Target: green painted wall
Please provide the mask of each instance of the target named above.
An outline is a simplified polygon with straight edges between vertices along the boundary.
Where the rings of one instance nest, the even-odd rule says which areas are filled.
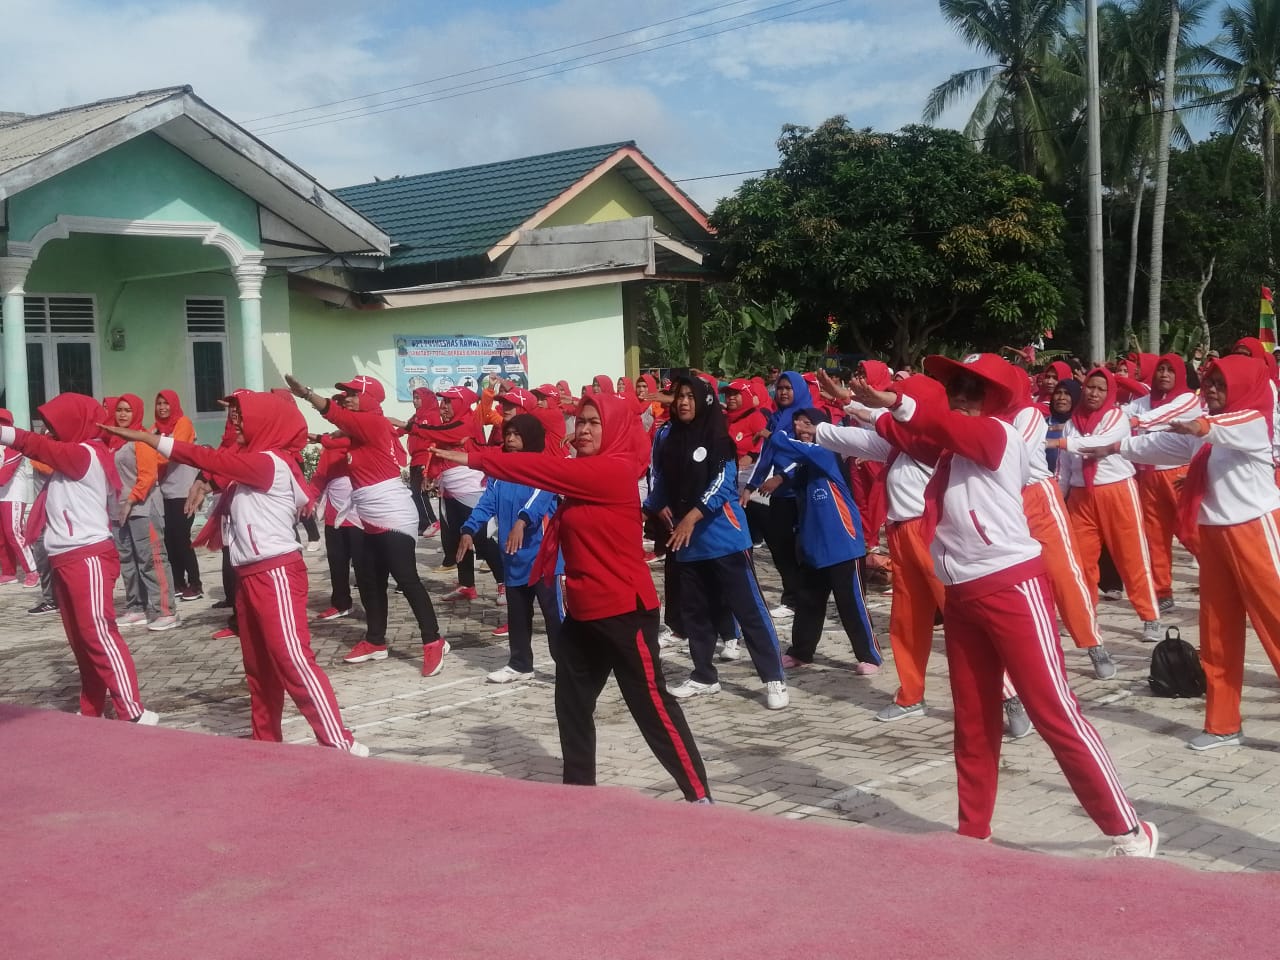
[[[13,196],[9,202],[9,240],[26,242],[60,214],[149,221],[217,222],[250,248],[257,248],[259,241],[257,203],[154,134],[145,134]]]
[[[291,299],[294,374],[319,391],[359,373],[376,376],[383,381],[389,400],[385,408],[390,415],[404,417],[411,413],[411,404],[395,401],[394,337],[400,334],[501,336],[527,334],[532,383],[566,379],[575,390],[601,372],[616,377],[623,374],[624,352],[621,283],[608,285],[462,303],[377,311],[340,310],[296,293]]]
[[[546,227],[586,224],[650,216],[654,218],[656,228],[666,234],[679,237],[678,230],[620,173],[614,170],[606,174],[537,226]]]
[[[34,264],[25,287],[32,294],[74,294],[95,296],[98,321],[98,353],[103,396],[127,392],[141,395],[149,406],[158,389],[177,389],[189,414],[194,409],[189,352],[185,326],[185,297],[224,297],[227,305],[229,390],[241,382],[243,366],[239,324],[238,289],[225,256],[216,249],[185,239],[79,236],[47,243]],[[270,275],[263,286],[264,373],[268,386],[282,385],[289,354],[289,309],[286,277]],[[222,415],[194,417],[201,441],[215,443],[222,434]],[[125,349],[110,350],[110,330],[117,325],[125,331]]]

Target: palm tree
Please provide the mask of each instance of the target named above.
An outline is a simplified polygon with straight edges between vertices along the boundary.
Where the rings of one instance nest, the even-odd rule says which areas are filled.
[[[1223,35],[1201,54],[1202,62],[1216,72],[1219,81],[1213,95],[1219,100],[1219,123],[1229,134],[1233,155],[1249,137],[1260,139],[1263,164],[1264,208],[1269,217],[1275,188],[1275,138],[1280,112],[1280,4],[1277,0],[1242,0],[1226,6],[1221,15]]]
[[[1012,143],[1012,164],[1022,172],[1057,177],[1062,171],[1061,139],[1057,135],[1062,120],[1056,105],[1063,87],[1070,84],[1057,53],[1064,34],[1064,17],[1068,0],[938,0],[942,14],[968,44],[992,62],[955,73],[931,91],[922,114],[925,122],[934,122],[952,103],[980,91],[964,131],[968,137],[984,138],[989,147]]]

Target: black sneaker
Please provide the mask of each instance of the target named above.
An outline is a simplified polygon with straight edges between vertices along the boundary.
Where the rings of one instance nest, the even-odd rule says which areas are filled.
[[[215,602],[211,605],[211,609],[230,609],[233,607],[233,603],[227,599],[223,599]]]
[[[55,603],[42,602],[31,608],[26,612],[30,615],[39,616],[57,613],[59,611]]]

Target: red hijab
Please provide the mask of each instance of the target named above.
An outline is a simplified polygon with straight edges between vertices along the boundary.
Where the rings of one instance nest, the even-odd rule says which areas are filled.
[[[876,360],[865,360],[860,363],[861,371],[869,386],[878,391],[887,391],[892,383],[892,374],[887,364]]]
[[[68,443],[81,444],[88,443],[103,469],[109,490],[118,496],[122,487],[113,456],[102,441],[102,425],[111,421],[103,407],[90,397],[70,392],[59,394],[37,408],[36,413],[56,440]],[[47,517],[45,506],[49,488],[47,484],[37,496],[27,517],[25,532],[28,541],[38,539],[43,531]]]
[[[109,401],[113,401],[108,411],[109,422],[115,424],[116,408],[120,402],[128,403],[131,413],[128,429],[135,430],[142,430],[145,408],[140,397],[133,394],[124,394],[114,398],[108,398]],[[109,434],[107,442],[108,448],[113,451],[117,450],[124,446],[128,441],[113,434]]]
[[[1150,386],[1158,359],[1155,353],[1130,353],[1127,358],[1130,364],[1132,376],[1148,386]]]
[[[156,400],[165,399],[169,404],[170,412],[168,417],[162,418],[155,413],[153,431],[164,436],[172,436],[177,422],[185,416],[181,404],[179,396],[175,390],[160,390],[157,395]]]
[[[1244,347],[1249,351],[1250,356],[1263,362],[1270,378],[1274,381],[1280,378],[1277,362],[1272,352],[1256,337],[1245,337],[1237,341],[1235,348]]]
[[[1151,382],[1150,403],[1153,409],[1163,405],[1178,396],[1188,391],[1185,360],[1177,353],[1167,353],[1159,357],[1155,367],[1163,363],[1168,363],[1174,371],[1174,385],[1167,391],[1161,391],[1154,386],[1154,369]]]
[[[1058,381],[1073,379],[1073,375],[1070,366],[1064,361],[1055,361],[1047,365],[1045,372],[1052,371],[1056,374],[1055,388]],[[1050,402],[1053,391],[1047,387],[1042,379],[1037,378],[1037,388],[1036,399],[1041,402]]]
[[[1206,365],[1201,372],[1202,377],[1211,372],[1218,372],[1226,383],[1226,402],[1219,414],[1254,411],[1260,415],[1267,427],[1269,438],[1274,442],[1273,419],[1275,407],[1270,374],[1266,366],[1254,358],[1241,355],[1227,355]],[[1208,487],[1208,461],[1212,448],[1211,444],[1205,443],[1192,459],[1183,483],[1179,501],[1178,532],[1180,538],[1189,543],[1197,536],[1199,511]]]
[[[607,375],[602,374],[594,376],[593,381],[597,391],[596,395],[607,395],[612,396],[616,395],[615,385],[613,379]]]
[[[1096,376],[1104,378],[1107,384],[1107,392],[1100,407],[1094,411],[1086,411],[1082,400],[1076,406],[1071,421],[1082,436],[1090,436],[1099,425],[1108,412],[1116,406],[1118,394],[1117,378],[1112,372],[1104,367],[1096,367],[1086,375],[1085,383]],[[1083,459],[1082,473],[1086,488],[1092,490],[1098,467],[1098,461],[1093,459]]]
[[[419,387],[412,390],[412,397],[416,401],[413,419],[426,425],[440,425],[441,421],[439,410],[439,400],[434,391],[425,387]]]

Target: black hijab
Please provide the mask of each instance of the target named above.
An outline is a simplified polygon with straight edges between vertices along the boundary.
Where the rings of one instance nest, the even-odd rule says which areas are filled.
[[[677,521],[696,506],[714,478],[727,462],[736,460],[736,448],[729,434],[726,416],[710,386],[698,377],[678,376],[673,379],[671,391],[677,398],[682,387],[692,390],[695,412],[690,423],[682,423],[676,416],[673,402],[667,436],[661,451],[660,467],[667,489],[669,504]]]

